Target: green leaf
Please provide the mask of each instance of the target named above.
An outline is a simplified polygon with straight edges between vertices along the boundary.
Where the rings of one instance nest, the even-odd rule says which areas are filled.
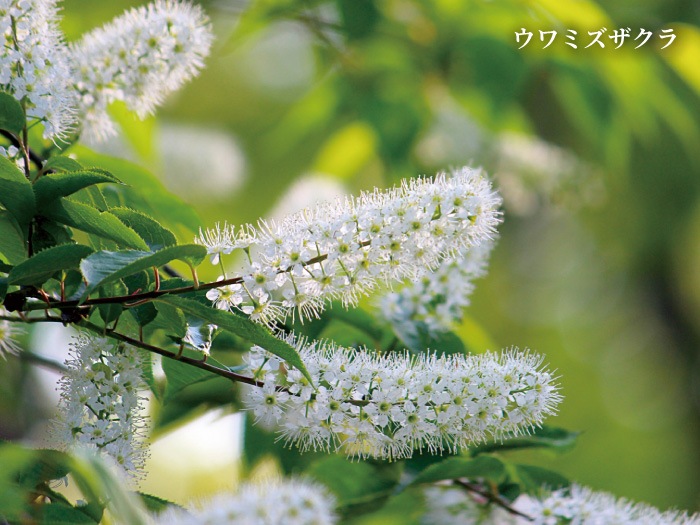
[[[443,355],[458,354],[462,354],[466,352],[464,344],[460,338],[455,334],[451,332],[444,332],[432,333],[424,323],[419,322],[417,323],[394,323],[393,327],[396,334],[406,346],[410,350],[415,353],[425,352],[427,350],[435,351]]]
[[[562,428],[545,426],[536,429],[532,434],[508,438],[501,442],[492,442],[483,444],[470,449],[471,456],[476,456],[483,453],[498,451],[534,448],[546,448],[561,453],[570,451],[575,445],[580,432],[573,432]]]
[[[36,210],[35,200],[32,186],[25,176],[17,167],[13,162],[4,157],[0,156],[0,204],[16,219],[18,223],[23,229],[27,228]]]
[[[18,136],[22,131],[26,122],[25,113],[19,101],[15,97],[8,93],[4,92],[0,92],[0,129],[6,130]]]
[[[181,245],[162,249],[156,252],[132,251],[122,251],[118,252],[102,251],[96,253],[85,259],[80,266],[82,272],[88,284],[86,294],[89,294],[98,287],[125,277],[153,267],[159,267],[173,260],[181,260],[193,266],[198,265],[206,256],[206,248],[198,245]]]
[[[5,278],[0,278],[0,302],[4,301],[5,297],[7,294],[8,290],[8,286],[7,279]]]
[[[49,483],[55,480],[65,477],[70,471],[70,459],[68,455],[61,451],[46,449],[34,451],[33,457],[31,463],[17,473],[17,481],[22,485],[28,488],[32,489],[43,483]]]
[[[535,466],[519,464],[515,466],[516,474],[520,481],[523,487],[525,492],[536,495],[540,493],[544,487],[550,490],[556,490],[562,488],[566,488],[571,485],[571,481],[564,476],[558,473],[541,467]]]
[[[177,244],[177,240],[174,234],[151,217],[143,213],[124,207],[110,208],[110,213],[116,216],[126,225],[138,233],[141,238],[145,240],[151,250],[154,251]]]
[[[461,457],[453,457],[431,466],[422,471],[414,480],[412,484],[434,483],[440,481],[461,478],[477,479],[478,478],[489,480],[497,484],[503,482],[506,476],[506,469],[503,462],[494,457],[488,456],[480,456],[474,459],[469,459]]]
[[[70,172],[46,175],[40,178],[34,185],[34,189],[37,207],[41,208],[50,202],[59,198],[68,196],[82,189],[96,184],[105,183],[121,183],[117,179],[105,173],[89,171],[72,171]]]
[[[142,327],[147,325],[155,320],[158,314],[156,307],[152,303],[148,302],[138,306],[127,309],[134,318],[138,324],[138,325]]]
[[[116,304],[103,304],[98,306],[99,314],[105,325],[106,326],[119,318],[124,309],[122,304],[114,303]],[[99,298],[121,296],[126,295],[128,291],[127,288],[121,280],[113,282],[99,288]]]
[[[361,308],[354,308],[348,309],[344,307],[339,303],[333,303],[332,308],[324,312],[324,317],[339,320],[364,332],[376,341],[381,341],[385,334],[385,331],[382,325],[376,321],[375,317],[371,315]]]
[[[66,244],[44,250],[14,267],[8,276],[8,283],[16,285],[40,285],[54,275],[57,271],[78,268],[81,260],[93,252],[90,247],[77,244]]]
[[[371,35],[377,23],[380,19],[380,13],[373,0],[337,0],[337,5],[343,25],[344,31],[349,39],[360,39]]]
[[[127,491],[123,480],[117,478],[101,457],[87,451],[77,450],[73,452],[72,475],[80,490],[91,506],[98,505],[100,501],[107,501],[109,506],[111,516],[114,523],[127,523],[131,525],[146,525],[147,521],[144,509],[140,499],[134,494]]]
[[[95,153],[84,147],[79,146],[74,149],[80,161],[85,165],[97,165],[108,170],[129,186],[118,188],[119,193],[124,196],[126,205],[140,209],[151,209],[153,215],[167,223],[169,226],[180,225],[195,233],[201,226],[201,221],[193,208],[178,197],[168,191],[159,179],[149,172],[134,164],[124,160]]]
[[[31,238],[33,251],[36,253],[55,246],[65,244],[73,244],[73,238],[71,229],[66,226],[46,218],[38,217],[35,221],[32,230]]]
[[[355,462],[341,456],[330,456],[317,461],[307,469],[306,473],[323,484],[337,497],[339,506],[345,506],[373,502],[379,498],[383,499],[392,494],[400,479],[403,468],[402,462]]]
[[[67,172],[82,171],[82,165],[75,160],[69,157],[61,155],[56,155],[47,160],[43,167],[44,171]]]
[[[287,343],[277,338],[264,327],[234,313],[213,308],[205,305],[195,300],[177,296],[170,296],[166,295],[157,299],[158,302],[163,302],[179,308],[185,313],[205,320],[237,335],[265,349],[281,358],[302,372],[309,381],[313,382],[296,349]]]
[[[165,403],[170,400],[183,389],[191,385],[219,377],[211,372],[198,368],[192,366],[174,359],[164,358],[162,361],[162,367],[167,379],[164,398]],[[227,369],[226,365],[221,364],[209,356],[207,362],[220,368]],[[201,353],[193,351],[185,350],[184,355],[195,358],[201,357]]]
[[[137,250],[147,250],[148,246],[134,231],[126,226],[116,217],[108,212],[101,212],[93,207],[63,198],[51,203],[41,210],[42,215],[63,224],[116,242],[126,247]]]
[[[142,365],[141,368],[141,374],[143,379],[153,393],[156,399],[161,403],[163,399],[163,393],[158,383],[155,378],[153,371],[153,355],[149,353],[146,353],[141,360]]]
[[[99,523],[80,509],[61,503],[53,503],[40,506],[38,514],[38,523],[44,525],[70,525],[93,524]]]
[[[8,211],[0,210],[0,260],[4,260],[11,265],[17,264],[26,259],[27,248],[25,242],[24,234],[22,233],[21,228],[15,219]]]
[[[185,317],[182,311],[168,304],[161,302],[156,303],[146,303],[155,305],[158,313],[157,317],[148,326],[149,331],[160,329],[164,330],[167,335],[175,339],[180,340],[186,335],[187,325]]]
[[[176,508],[184,510],[184,508],[170,501],[148,494],[140,492],[137,492],[137,494],[141,499],[145,506],[148,511],[158,514],[170,508]]]

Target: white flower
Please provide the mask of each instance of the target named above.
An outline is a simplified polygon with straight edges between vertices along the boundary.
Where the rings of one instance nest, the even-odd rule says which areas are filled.
[[[542,360],[537,355],[510,350],[498,355],[489,353],[475,356],[454,355],[439,357],[434,354],[416,356],[394,353],[382,356],[368,351],[342,348],[330,343],[295,341],[290,337],[287,342],[296,346],[302,360],[306,362],[315,387],[298,371],[280,367],[261,376],[259,364],[272,356],[259,347],[253,347],[247,360],[252,375],[265,383],[263,388],[251,388],[244,400],[246,407],[254,413],[258,421],[279,426],[282,438],[303,450],[343,451],[352,456],[396,459],[412,456],[414,450],[427,450],[434,453],[445,451],[455,452],[488,438],[497,439],[526,432],[554,413],[561,399],[552,375],[541,367]]]
[[[246,260],[240,272],[249,296],[239,307],[244,313],[261,311],[261,305],[275,305],[275,309],[257,317],[264,322],[274,321],[296,311],[302,319],[317,316],[328,301],[338,299],[346,305],[355,303],[378,284],[407,279],[419,279],[433,270],[446,258],[463,259],[472,250],[491,239],[500,220],[500,200],[483,174],[478,170],[464,168],[450,174],[439,174],[433,179],[412,179],[393,189],[362,194],[359,198],[344,198],[290,215],[279,221],[260,221],[257,228],[246,226]],[[212,229],[201,233],[194,241],[206,246],[211,255],[227,254],[239,247],[231,240],[240,236],[230,227]],[[479,264],[474,262],[474,274]]]
[[[399,332],[406,331],[411,334],[417,333],[418,327],[423,325],[428,332],[437,333],[449,330],[453,324],[461,319],[463,309],[469,305],[469,298],[474,289],[473,280],[485,274],[489,256],[494,245],[494,241],[488,240],[461,254],[441,260],[435,271],[425,274],[419,279],[408,283],[400,290],[387,293],[379,300],[379,311]]]
[[[23,104],[28,119],[42,121],[44,138],[59,138],[71,131],[75,121],[75,96],[71,83],[72,78],[67,49],[57,25],[58,18],[55,0],[0,0],[0,33],[3,37],[3,45],[0,49],[0,90],[10,93]]]
[[[107,113],[108,104],[118,100],[122,101],[142,118],[152,113],[168,94],[178,89],[201,69],[204,58],[208,55],[213,37],[208,20],[199,6],[175,0],[157,0],[151,4],[130,10],[103,27],[92,31],[71,47],[71,57],[76,77],[76,89],[79,95],[78,108],[84,135],[95,140],[102,140],[114,133],[114,124]]]
[[[66,361],[67,371],[59,381],[60,399],[58,416],[53,422],[53,438],[61,448],[77,445],[97,450],[112,457],[128,474],[135,478],[141,474],[147,454],[144,441],[146,429],[146,418],[142,415],[144,399],[139,395],[139,390],[145,387],[141,374],[142,367],[139,355],[135,349],[129,346],[81,333],[71,343],[71,358]]]
[[[15,339],[19,335],[23,332],[22,328],[16,325],[18,324],[7,320],[0,320],[0,354],[5,360],[7,354],[14,355],[18,355],[21,350]],[[0,313],[4,312],[4,310],[0,308]]]
[[[187,512],[179,508],[166,511],[153,520],[153,524],[174,525],[246,525],[252,523],[259,525],[330,525],[337,522],[334,512],[335,500],[323,486],[308,480],[298,478],[276,481],[262,485],[245,484],[235,495],[220,495],[205,503],[199,508]]]
[[[213,302],[215,307],[222,310],[230,310],[234,307],[238,306],[243,300],[244,296],[243,297],[244,292],[241,284],[232,284],[209,290],[206,294],[207,299]],[[223,280],[224,276],[220,276],[218,280]]]

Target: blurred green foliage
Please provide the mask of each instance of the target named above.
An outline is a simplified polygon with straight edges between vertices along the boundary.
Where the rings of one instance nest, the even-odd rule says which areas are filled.
[[[138,123],[121,108],[114,108],[127,139],[106,148],[148,166],[174,187],[205,187],[208,191],[179,194],[201,213],[203,223],[252,221],[271,211],[296,180],[316,172],[353,192],[466,163],[481,164],[505,187],[505,221],[488,277],[479,282],[467,323],[455,329],[466,347],[476,351],[515,344],[540,350],[561,375],[566,400],[555,425],[582,431],[575,450],[561,457],[521,451],[517,457],[559,471],[584,484],[664,507],[700,508],[700,459],[696,451],[700,436],[700,208],[700,6],[689,0],[621,1],[608,6],[588,0],[435,0],[219,1],[204,2],[219,37],[204,74],[171,100],[156,119]],[[164,170],[168,127],[185,124],[198,130],[215,129],[235,138],[244,161],[236,170],[241,183],[225,192],[211,180],[212,150],[184,151],[202,168],[175,176]],[[2,364],[0,420],[4,437],[22,437],[45,415],[46,408],[33,409],[33,385],[24,363]],[[630,26],[633,30],[673,28],[678,39],[664,51],[657,40],[642,48],[603,49],[566,47],[561,39],[567,28],[586,32]],[[63,26],[71,39],[114,16],[132,3],[64,0]],[[230,387],[217,379],[179,393],[179,403],[192,409],[203,399],[231,403]],[[351,344],[366,336],[334,323],[318,332]],[[515,166],[502,167],[514,135],[526,139]],[[538,30],[559,30],[559,40],[545,51],[536,37]],[[543,142],[570,153],[563,163],[540,153]],[[536,34],[529,46],[519,51],[513,34],[523,28]],[[315,459],[282,456],[282,464],[292,470]],[[241,350],[239,341],[221,341],[215,351]],[[251,436],[253,442],[285,455],[262,437]],[[543,184],[541,173],[553,174],[554,189]],[[183,242],[192,241],[186,228],[176,232]],[[164,415],[164,424],[179,420],[172,410]],[[576,162],[577,170],[569,181],[563,174]],[[191,229],[195,217],[180,220]],[[515,179],[519,192],[507,192]]]

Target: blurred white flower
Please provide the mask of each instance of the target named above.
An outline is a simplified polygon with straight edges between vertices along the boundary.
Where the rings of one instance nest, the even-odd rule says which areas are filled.
[[[163,180],[168,187],[178,194],[211,200],[222,200],[228,198],[239,189],[245,180],[245,157],[239,145],[230,134],[210,127],[165,123],[158,130],[160,149],[163,166]]]
[[[16,323],[6,320],[0,320],[0,355],[5,360],[7,355],[18,355],[21,349],[15,338],[25,331]],[[5,313],[4,309],[0,308],[0,314]]]
[[[246,484],[235,494],[222,494],[201,504],[200,508],[187,511],[180,509],[168,510],[153,519],[153,523],[167,525],[247,525],[253,523],[257,525],[330,525],[337,522],[334,512],[335,500],[324,487],[314,482],[300,478],[280,480],[265,484]]]
[[[176,0],[157,0],[150,4],[129,10],[106,25],[87,34],[70,48],[70,57],[75,73],[75,87],[79,95],[78,109],[83,135],[90,140],[100,141],[115,134],[115,125],[107,113],[108,104],[118,100],[122,101],[142,118],[154,111],[157,106],[162,104],[166,96],[179,88],[198,73],[210,49],[213,37],[208,19],[199,6]]]

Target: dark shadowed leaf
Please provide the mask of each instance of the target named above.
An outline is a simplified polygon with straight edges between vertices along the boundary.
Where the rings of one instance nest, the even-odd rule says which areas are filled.
[[[195,300],[177,296],[163,296],[156,301],[164,302],[180,309],[185,313],[205,320],[237,335],[265,349],[281,358],[299,370],[312,382],[311,378],[295,348],[276,337],[264,327],[236,314],[207,306]]]
[[[506,470],[505,465],[501,461],[494,457],[486,456],[481,456],[474,459],[469,459],[461,457],[457,457],[449,458],[439,463],[430,466],[421,472],[414,480],[412,484],[434,483],[439,481],[462,478],[475,479],[484,479],[498,484],[505,480],[506,474]]]
[[[34,215],[36,210],[34,194],[30,183],[25,176],[17,167],[13,162],[4,157],[0,156],[0,204],[16,219],[18,223],[23,229],[27,228],[30,221]]]
[[[25,126],[25,113],[19,101],[15,97],[8,93],[4,92],[0,92],[0,129],[8,131],[18,136]]]
[[[0,261],[5,261],[11,265],[17,264],[26,259],[27,249],[21,228],[14,217],[8,211],[0,210]]]

